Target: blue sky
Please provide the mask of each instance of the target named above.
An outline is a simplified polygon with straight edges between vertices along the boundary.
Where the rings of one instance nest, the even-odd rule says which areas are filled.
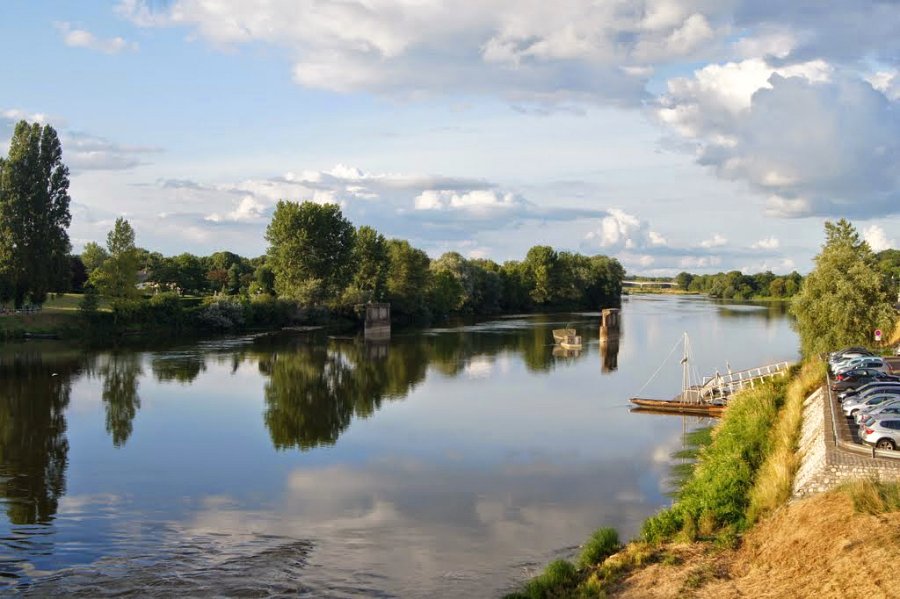
[[[272,0],[260,3],[219,0],[5,1],[0,6],[0,49],[8,58],[0,68],[0,147],[19,118],[46,121],[60,130],[72,176],[73,246],[103,240],[116,216],[126,215],[137,231],[139,245],[168,254],[228,249],[252,256],[265,252],[264,230],[277,199],[337,202],[353,223],[373,225],[387,236],[405,238],[435,257],[448,250],[497,260],[518,259],[534,244],[619,257],[631,272],[650,274],[728,270],[807,271],[822,241],[823,220],[849,216],[876,249],[895,247],[900,236],[900,78],[898,74],[900,7],[872,0],[831,2],[827,8],[769,1],[635,0],[532,2],[352,1]]]

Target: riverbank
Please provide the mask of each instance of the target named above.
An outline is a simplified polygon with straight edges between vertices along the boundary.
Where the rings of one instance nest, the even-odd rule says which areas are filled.
[[[624,546],[615,546],[597,559],[586,558],[594,541],[587,542],[577,565],[559,560],[550,564],[543,574],[509,597],[654,597],[787,596],[813,597],[884,596],[890,577],[884,576],[900,556],[896,533],[900,520],[900,487],[895,483],[854,482],[830,493],[791,503],[794,479],[801,462],[800,436],[804,419],[804,403],[825,377],[822,364],[808,364],[795,370],[791,379],[768,384],[735,396],[676,496],[675,504],[645,521],[640,537]],[[814,582],[801,588],[792,585],[800,574]],[[870,574],[863,584],[855,584],[859,573]],[[607,538],[616,532],[604,528]],[[846,550],[853,546],[852,558]]]

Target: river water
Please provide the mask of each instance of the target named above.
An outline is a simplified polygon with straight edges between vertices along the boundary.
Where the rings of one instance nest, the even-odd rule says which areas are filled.
[[[725,304],[688,296],[632,297],[623,302],[621,338],[600,345],[598,313],[514,316],[472,324],[396,333],[389,343],[367,344],[358,338],[296,333],[227,339],[141,351],[81,352],[37,344],[0,347],[0,591],[31,594],[177,596],[185,595],[351,597],[490,597],[511,590],[556,557],[571,557],[594,528],[613,525],[624,539],[637,533],[643,519],[671,501],[666,494],[672,452],[681,448],[682,433],[705,423],[699,419],[631,413],[627,399],[634,395],[669,398],[681,388],[679,337],[686,331],[692,339],[695,365],[703,375],[797,357],[797,340],[782,305]],[[581,353],[554,351],[550,331],[571,322],[586,339]],[[671,351],[674,356],[646,383]]]

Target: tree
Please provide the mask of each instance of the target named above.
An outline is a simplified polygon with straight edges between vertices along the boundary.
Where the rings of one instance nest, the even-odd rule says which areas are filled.
[[[109,255],[105,248],[94,242],[88,242],[82,251],[81,258],[87,272],[88,276],[95,270],[101,266],[108,259]]]
[[[48,292],[69,276],[68,254],[70,246],[67,228],[71,224],[68,169],[62,162],[62,147],[56,132],[52,127],[20,121],[15,127],[7,159],[0,159],[0,279],[4,280],[0,287],[1,299],[13,299],[17,307],[23,304],[26,297],[36,303],[43,303]]]
[[[542,305],[549,304],[555,299],[554,295],[557,291],[559,278],[558,267],[559,260],[557,252],[549,246],[534,246],[528,252],[523,264],[531,284],[529,295],[536,305]]]
[[[793,301],[792,310],[796,316],[804,355],[810,355],[827,351],[842,346],[868,343],[875,328],[891,331],[897,316],[891,305],[892,298],[888,291],[889,283],[878,270],[875,257],[869,246],[848,221],[842,219],[836,223],[825,222],[826,243],[815,259],[815,268],[803,282],[799,293]]]
[[[135,244],[135,232],[127,220],[121,217],[116,220],[112,230],[107,235],[107,250],[110,256],[90,274],[90,281],[102,294],[112,298],[121,299],[130,299],[138,296],[138,291],[136,287],[137,274],[139,267],[139,257]]]
[[[278,202],[271,222],[266,230],[266,238],[270,245],[268,251],[269,263],[276,276],[276,290],[280,295],[296,299],[304,303],[316,305],[335,299],[348,283],[351,273],[351,259],[355,232],[351,223],[343,217],[339,207],[333,204],[319,205],[309,201],[301,203],[283,201]]]
[[[346,301],[354,303],[365,303],[371,301],[380,301],[384,299],[388,267],[387,243],[384,237],[373,228],[366,226],[362,226],[357,230],[352,254],[352,262],[354,266],[354,271],[351,282],[345,294]]]
[[[681,272],[675,277],[675,281],[678,287],[683,290],[687,290],[689,289],[694,278],[694,275],[686,272]]]
[[[411,246],[407,241],[391,239],[387,243],[389,266],[387,278],[387,294],[394,310],[401,314],[409,316],[421,316],[426,312],[425,301],[425,294],[430,284],[429,258],[426,253]]]

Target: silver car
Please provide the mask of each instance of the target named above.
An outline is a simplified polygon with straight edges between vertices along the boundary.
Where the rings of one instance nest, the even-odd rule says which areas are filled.
[[[878,391],[890,391],[895,389],[900,391],[900,382],[884,381],[874,381],[853,389],[838,393],[838,399],[842,401],[850,397],[862,397],[867,394]]]
[[[863,368],[888,373],[890,370],[882,358],[878,357],[862,357],[851,361],[841,366],[839,366],[833,369],[833,374],[838,375],[859,368]]]
[[[885,449],[896,450],[900,443],[900,418],[896,419],[875,419],[871,424],[866,426],[861,432],[861,438],[864,442],[874,446],[880,449]]]
[[[845,416],[855,416],[857,412],[864,408],[877,405],[887,401],[900,398],[900,393],[880,393],[856,400],[849,400],[842,403],[842,409]]]
[[[862,409],[856,414],[855,419],[857,423],[863,422],[866,418],[875,416],[880,417],[883,415],[892,415],[896,414],[900,418],[900,396],[896,400],[888,401],[877,405]]]

